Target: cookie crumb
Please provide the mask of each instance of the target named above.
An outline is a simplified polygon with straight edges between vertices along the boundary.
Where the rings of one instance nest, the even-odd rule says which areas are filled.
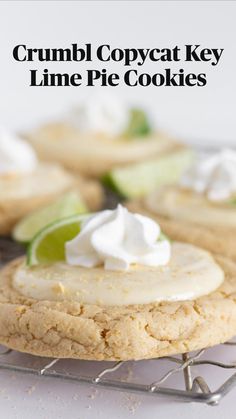
[[[135,414],[137,410],[141,403],[141,401],[135,396],[129,395],[125,395],[125,397],[126,401],[125,406],[129,411],[130,413]]]
[[[34,385],[30,386],[27,390],[27,392],[30,396],[36,389],[36,387]]]
[[[65,292],[65,288],[61,282],[59,282],[55,284],[52,287],[52,291],[56,293],[57,294],[64,294]]]
[[[94,392],[89,395],[88,394],[88,398],[92,399],[93,400],[94,400],[98,393],[98,390],[96,389],[93,391]]]

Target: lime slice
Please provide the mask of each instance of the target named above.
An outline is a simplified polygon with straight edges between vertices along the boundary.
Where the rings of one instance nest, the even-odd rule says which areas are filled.
[[[23,218],[15,227],[13,231],[13,238],[17,241],[25,243],[30,242],[36,234],[46,226],[51,223],[55,221],[69,216],[86,212],[87,210],[85,205],[82,201],[78,193],[74,192],[69,192],[51,204],[38,210]]]
[[[190,149],[183,149],[155,159],[140,163],[127,166],[127,167],[114,169],[106,175],[103,179],[104,184],[126,198],[136,198],[144,196],[156,188],[165,185],[177,182],[183,173],[191,164],[195,155]]]
[[[152,130],[151,125],[149,121],[146,112],[141,109],[136,108],[132,108],[130,111],[130,116],[128,125],[125,132],[124,133],[125,136],[130,139],[147,136]]]
[[[34,238],[30,244],[28,249],[27,256],[27,264],[30,266],[41,264],[47,264],[65,260],[65,243],[68,241],[73,239],[80,231],[81,222],[86,219],[89,215],[82,214],[80,215],[76,215],[69,217],[64,218],[49,225],[40,231]]]

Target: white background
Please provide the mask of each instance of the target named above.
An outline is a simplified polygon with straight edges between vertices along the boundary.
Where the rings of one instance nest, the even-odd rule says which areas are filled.
[[[29,87],[29,69],[48,69],[52,72],[81,72],[90,67],[85,63],[30,63],[16,62],[12,56],[13,47],[18,44],[26,44],[29,48],[52,47],[68,47],[72,43],[77,43],[82,46],[86,43],[92,43],[94,47],[108,43],[113,47],[160,48],[179,46],[183,48],[185,44],[200,44],[204,48],[225,48],[222,57],[218,65],[214,67],[208,63],[150,63],[145,65],[144,70],[151,73],[158,72],[169,66],[174,70],[184,67],[187,72],[208,73],[208,84],[204,87],[161,87],[135,88],[120,86],[110,90],[130,102],[143,104],[152,111],[157,125],[175,135],[188,141],[199,142],[203,145],[227,144],[236,145],[236,119],[235,115],[236,79],[235,73],[236,63],[235,43],[236,39],[236,2],[219,1],[179,2],[111,1],[103,2],[37,1],[17,2],[12,1],[0,4],[1,57],[0,78],[0,122],[10,128],[25,128],[68,110],[73,104],[77,104],[95,89],[80,87]],[[124,69],[120,63],[105,66],[110,70],[122,73]],[[103,68],[103,64],[92,63],[98,68]]]
[[[42,47],[67,47],[72,43],[83,44],[90,41],[93,45],[108,43],[115,47],[171,47],[199,43],[204,47],[225,49],[219,65],[215,67],[205,64],[197,63],[183,66],[190,72],[206,72],[208,76],[208,85],[203,88],[130,88],[120,87],[111,91],[130,102],[143,104],[153,112],[157,125],[190,142],[197,142],[203,145],[229,144],[236,145],[235,95],[236,91],[236,55],[235,51],[236,31],[236,4],[232,2],[98,2],[12,2],[0,3],[0,52],[1,56],[0,71],[0,122],[12,129],[25,129],[61,113],[82,100],[88,93],[84,88],[28,88],[30,68],[45,68],[45,65],[18,63],[12,59],[12,50],[14,46],[21,43],[33,48]],[[190,404],[184,405],[146,397],[131,399],[126,395],[102,390],[95,396],[91,389],[68,383],[63,383],[4,372],[0,372],[0,402],[1,418],[14,419],[41,419],[128,418],[132,417],[141,418],[222,418],[223,414],[228,419],[235,417],[235,392],[226,398],[220,407],[214,408]],[[46,66],[55,71],[80,72],[86,68],[83,63],[56,64]],[[155,72],[164,67],[156,64],[145,65],[145,71]],[[106,66],[109,70],[120,71],[121,65]],[[174,69],[182,68],[178,64],[170,66]]]

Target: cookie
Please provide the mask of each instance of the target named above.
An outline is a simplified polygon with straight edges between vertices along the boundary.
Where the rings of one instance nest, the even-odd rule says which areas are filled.
[[[176,209],[173,202],[171,208],[172,214],[165,213],[164,210],[159,211],[158,207],[156,208],[148,206],[145,199],[140,200],[134,200],[127,203],[127,207],[134,212],[138,212],[151,217],[159,223],[162,229],[171,239],[188,243],[201,247],[215,254],[220,254],[232,259],[236,262],[236,229],[229,225],[229,220],[225,214],[225,221],[226,225],[214,225],[209,218],[204,223],[196,222],[192,222],[184,216],[184,211],[181,215],[182,220],[174,214]],[[198,217],[202,207],[195,207],[192,214],[195,218]]]
[[[55,161],[61,164],[68,169],[90,177],[99,177],[115,167],[119,167],[147,160],[184,148],[184,147],[173,141],[164,134],[161,133],[149,135],[143,139],[134,139],[128,140],[125,138],[112,138],[108,135],[96,134],[82,134],[72,125],[64,123],[52,123],[41,127],[36,131],[25,135],[36,150],[40,158],[47,161]]]
[[[0,273],[0,343],[16,350],[40,356],[66,358],[75,358],[91,360],[134,360],[154,358],[191,351],[225,342],[236,334],[236,264],[221,255],[214,257],[225,273],[225,279],[223,283],[215,292],[192,301],[168,302],[123,306],[106,306],[91,304],[83,304],[73,301],[59,301],[39,300],[25,297],[13,288],[13,277],[18,266],[22,263],[22,259],[17,259],[6,266]]]
[[[103,192],[101,187],[97,182],[84,179],[70,174],[60,167],[46,164],[40,164],[36,171],[30,175],[18,176],[4,176],[0,177],[0,235],[8,235],[16,223],[23,217],[33,211],[48,204],[64,193],[70,190],[78,190],[88,207],[93,211],[101,207],[103,200]]]

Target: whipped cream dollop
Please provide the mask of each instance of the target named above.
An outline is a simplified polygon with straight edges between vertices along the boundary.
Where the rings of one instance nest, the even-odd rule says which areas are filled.
[[[212,201],[222,201],[226,200],[236,193],[236,151],[228,149],[224,149],[219,152],[204,158],[199,158],[195,163],[184,175],[180,182],[181,186],[192,189],[199,193],[206,194],[207,198]]]
[[[10,133],[3,128],[0,127],[0,175],[15,173],[28,173],[33,171],[37,165],[37,158],[35,153],[31,146],[27,143],[14,134]]]
[[[131,264],[136,264],[150,266],[160,266],[165,265],[169,262],[171,255],[171,247],[170,242],[166,239],[161,240],[161,231],[159,225],[150,218],[137,214],[130,213],[127,209],[120,205],[114,210],[107,210],[100,212],[85,220],[82,225],[80,233],[72,240],[66,243],[65,248],[66,258],[66,262],[70,265],[80,266],[90,268],[104,264],[105,270],[123,271],[127,270]]]
[[[87,133],[86,132],[107,134],[112,136],[116,136],[122,133],[125,129],[128,123],[129,117],[129,112],[126,106],[122,102],[115,98],[109,95],[103,94],[103,95],[95,97],[90,98],[90,100],[84,101],[83,105],[78,106],[72,113],[70,116],[70,122],[75,126],[82,132]]]

